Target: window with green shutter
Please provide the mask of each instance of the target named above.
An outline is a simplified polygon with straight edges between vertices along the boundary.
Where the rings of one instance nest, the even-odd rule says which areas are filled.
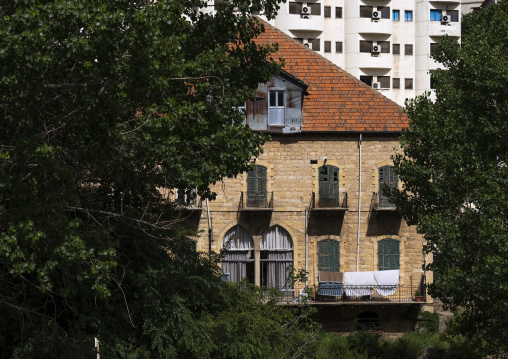
[[[382,184],[386,184],[389,188],[393,189],[398,187],[398,176],[395,172],[393,166],[384,166],[379,168],[379,207],[383,208],[384,207],[394,207],[394,205],[390,203],[387,197],[384,193],[382,188]]]
[[[340,272],[340,242],[336,240],[330,239],[326,239],[318,242],[318,271]]]
[[[339,201],[339,170],[337,167],[331,166],[326,165],[319,168],[319,207],[338,207]]]
[[[247,179],[247,207],[265,207],[267,198],[267,168],[264,166],[256,165],[254,170],[248,172]]]
[[[378,242],[378,270],[392,270],[400,268],[400,260],[399,241],[395,239],[391,238],[386,238],[388,239],[383,239]]]

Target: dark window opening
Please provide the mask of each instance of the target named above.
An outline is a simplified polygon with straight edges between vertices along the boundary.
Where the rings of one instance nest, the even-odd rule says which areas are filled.
[[[393,78],[392,83],[393,83],[392,88],[395,89],[400,89],[400,78]]]
[[[265,207],[266,203],[267,195],[267,168],[264,166],[256,165],[254,170],[247,172],[247,207],[257,207],[261,208]]]
[[[320,16],[321,14],[321,4],[319,3],[312,3],[314,4],[309,4],[310,12],[311,15]]]
[[[343,51],[343,43],[341,42],[336,42],[336,53],[342,53]]]
[[[446,14],[450,16],[450,21],[453,22],[458,22],[459,20],[459,11],[457,10],[448,10]]]
[[[377,46],[378,44],[381,48],[381,53],[390,53],[390,42],[388,41],[377,41]]]
[[[296,14],[300,15],[301,14],[302,6],[303,8],[302,2],[289,2],[289,14]]]
[[[360,313],[357,318],[357,328],[358,330],[369,331],[375,331],[378,329],[379,325],[379,315],[376,313],[370,311],[367,311]]]
[[[373,6],[360,6],[360,17],[363,18],[372,18]]]
[[[413,79],[411,78],[406,78],[405,81],[405,89],[413,89]]]
[[[324,52],[327,53],[331,53],[331,41],[325,41],[324,44]]]
[[[385,19],[389,19],[390,17],[390,7],[384,6],[378,6],[377,9],[381,14],[381,18]]]
[[[405,55],[407,55],[412,56],[413,54],[413,45],[411,44],[406,44],[405,47]]]
[[[331,18],[331,7],[329,6],[325,6],[324,9],[324,17],[327,18]]]
[[[395,55],[399,55],[400,53],[400,44],[393,44],[392,54],[393,53]]]
[[[360,52],[366,52],[370,53],[372,51],[373,41],[370,41],[360,40]]]
[[[372,86],[373,78],[372,76],[362,76],[364,75],[360,76],[360,81],[361,81],[368,85],[368,86]]]
[[[377,79],[378,82],[380,82],[380,87],[383,88],[390,88],[390,76],[378,76]]]
[[[316,51],[320,51],[320,39],[309,39],[309,44],[310,42],[312,46],[312,50]]]
[[[343,15],[342,14],[342,7],[335,7],[335,18],[340,19],[341,19]]]

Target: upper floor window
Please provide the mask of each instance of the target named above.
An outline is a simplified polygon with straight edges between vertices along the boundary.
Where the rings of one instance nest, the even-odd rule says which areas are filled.
[[[400,19],[400,10],[393,10],[392,15],[392,20],[395,21],[399,21]]]
[[[319,168],[319,207],[338,207],[339,203],[339,169],[336,167],[327,165]]]
[[[405,47],[405,55],[407,55],[412,56],[413,54],[413,45],[411,44],[406,44]]]
[[[390,76],[377,76],[377,80],[380,84],[380,87],[383,88],[390,88]]]
[[[336,240],[330,239],[326,239],[318,242],[318,271],[323,272],[340,272],[340,242]]]
[[[225,235],[222,241],[222,247],[226,249],[227,251],[222,261],[222,269],[226,277],[232,282],[236,283],[240,282],[243,278],[247,278],[247,282],[254,283],[254,265],[254,243],[251,235],[241,226],[237,225],[229,230]]]
[[[403,20],[408,21],[413,21],[412,16],[413,13],[412,10],[405,10],[405,19]]]
[[[300,15],[302,10],[303,4],[302,2],[289,2],[289,14],[296,14]]]
[[[381,13],[381,18],[385,19],[389,19],[390,17],[390,7],[384,6],[378,6],[377,9],[377,11]]]
[[[342,53],[343,51],[343,43],[341,42],[336,42],[336,53]]]
[[[269,93],[268,121],[269,125],[284,125],[285,104],[284,97],[284,91],[280,90],[270,90]]]
[[[341,19],[343,15],[342,14],[342,7],[335,7],[335,18],[340,19]]]
[[[411,78],[406,78],[405,81],[405,89],[413,89],[413,79]]]
[[[370,41],[360,40],[359,47],[360,45],[360,52],[366,52],[370,53],[372,51],[373,41]]]
[[[430,12],[430,21],[441,21],[442,14],[442,10],[440,9],[431,9]]]
[[[247,172],[247,207],[265,207],[267,199],[267,168],[264,166],[256,165],[254,170]]]
[[[368,86],[372,86],[373,80],[373,76],[367,76],[361,75],[360,77],[360,81],[361,81],[368,85]]]
[[[399,241],[395,239],[391,238],[386,238],[388,239],[383,239],[378,242],[378,270],[395,270],[400,268],[400,256]]]
[[[372,18],[373,6],[360,6],[360,17],[363,18]]]
[[[321,4],[319,3],[314,3],[310,4],[309,2],[308,6],[310,10],[310,15],[316,16],[320,16],[321,14]]]
[[[377,46],[378,44],[381,48],[381,53],[390,53],[390,41],[377,41]]]
[[[331,18],[331,7],[329,6],[325,6],[324,9],[324,17],[327,18]]]
[[[450,21],[453,22],[458,22],[459,20],[459,11],[457,10],[447,10],[447,15],[451,16],[450,17]]]
[[[392,81],[392,85],[393,83],[392,88],[395,89],[400,89],[400,78],[393,78]]]
[[[393,44],[392,54],[393,53],[395,55],[399,55],[400,53],[400,44]]]
[[[390,189],[394,189],[398,187],[398,176],[395,172],[393,166],[384,166],[379,168],[379,201],[378,206],[381,208],[393,207],[383,190],[383,184],[388,186]]]

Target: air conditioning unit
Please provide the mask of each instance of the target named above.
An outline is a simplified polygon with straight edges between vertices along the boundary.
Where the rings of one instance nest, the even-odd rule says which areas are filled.
[[[372,88],[376,89],[377,90],[381,89],[381,83],[379,82],[373,82],[372,84]]]
[[[442,23],[449,23],[450,21],[450,16],[448,15],[442,15],[441,20]]]
[[[379,54],[381,50],[381,46],[376,44],[377,45],[373,45],[371,51],[371,53],[375,54]]]
[[[307,48],[312,49],[312,43],[308,43],[308,42],[304,44]]]
[[[310,8],[308,7],[304,7],[306,6],[302,7],[301,12],[302,15],[310,15],[311,11],[310,13]]]
[[[380,19],[381,17],[381,13],[378,11],[373,11],[372,14],[372,19]]]
[[[301,15],[301,18],[304,19],[308,19],[311,17],[308,15]]]

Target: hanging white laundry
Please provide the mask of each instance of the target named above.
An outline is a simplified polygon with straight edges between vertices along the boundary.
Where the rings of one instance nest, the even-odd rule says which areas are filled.
[[[374,280],[374,271],[368,271],[364,272],[344,272],[344,281],[345,285],[344,287],[347,296],[364,296],[373,294]]]
[[[374,271],[375,286],[377,293],[383,296],[387,296],[392,295],[396,292],[397,288],[399,282],[400,270],[387,270],[383,271]]]

